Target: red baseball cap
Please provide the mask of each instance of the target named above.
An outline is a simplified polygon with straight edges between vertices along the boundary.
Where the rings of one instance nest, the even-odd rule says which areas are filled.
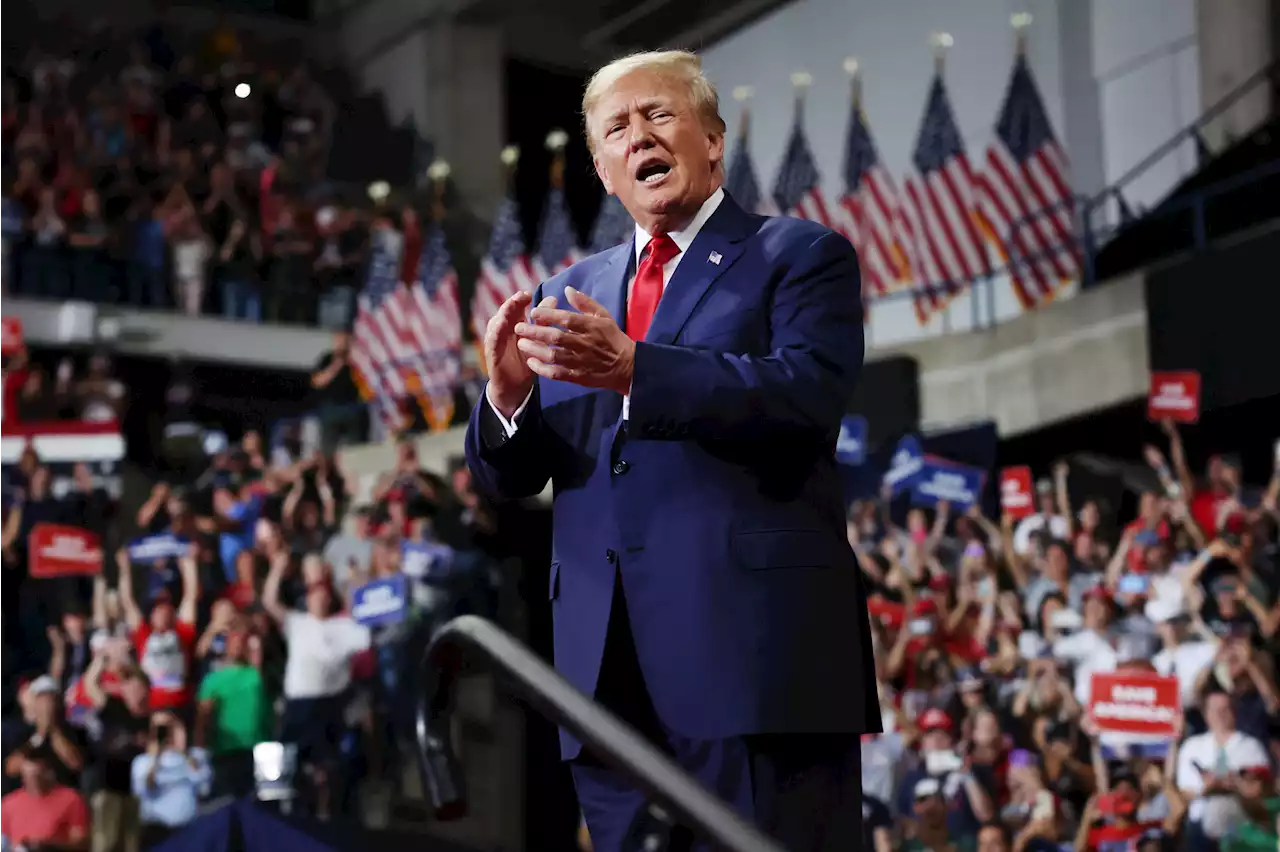
[[[928,708],[919,716],[918,726],[921,731],[929,731],[940,730],[951,731],[953,724],[952,719],[946,711],[938,708]]]

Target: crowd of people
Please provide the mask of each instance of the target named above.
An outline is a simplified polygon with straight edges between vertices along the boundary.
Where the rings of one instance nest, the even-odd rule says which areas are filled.
[[[988,518],[977,508],[960,513],[941,503],[932,519],[915,507],[895,526],[886,499],[855,503],[848,517],[848,539],[858,552],[871,598],[878,681],[887,733],[863,740],[865,810],[876,850],[1141,850],[1275,850],[1280,829],[1280,796],[1273,773],[1280,755],[1280,698],[1275,641],[1280,624],[1280,558],[1276,547],[1280,511],[1280,462],[1265,489],[1247,487],[1237,458],[1213,456],[1202,478],[1192,474],[1178,429],[1166,422],[1167,447],[1146,447],[1152,487],[1139,495],[1137,517],[1125,525],[1114,502],[1080,491],[1089,480],[1062,462],[1036,485],[1038,505],[1026,518]],[[1175,678],[1182,712],[1173,717],[1174,735],[1133,740],[1100,729],[1092,694],[1096,675],[1139,672]]]
[[[301,806],[322,819],[384,807],[396,797],[388,780],[402,770],[408,702],[416,676],[408,663],[434,623],[463,607],[488,612],[490,555],[498,552],[494,513],[470,488],[468,472],[458,461],[444,478],[420,468],[412,439],[398,442],[396,463],[357,504],[333,453],[351,440],[319,430],[282,430],[275,446],[251,430],[226,447],[206,446],[207,457],[164,468],[138,511],[125,513],[118,496],[84,463],[58,481],[32,444],[4,471],[4,747],[3,836],[12,844],[117,850],[145,848],[223,801],[256,792],[255,746],[279,742],[291,751]],[[82,372],[68,358],[49,388],[22,352],[6,362],[6,425],[30,419],[109,423],[124,410],[129,392],[104,355],[93,355]],[[32,531],[51,524],[86,531],[102,544],[105,565],[99,574],[47,576],[35,567],[43,557]],[[406,582],[406,611],[400,620],[369,626],[353,617],[353,600],[362,585],[394,578]]]
[[[367,237],[367,218],[325,177],[333,128],[341,107],[309,63],[274,46],[254,48],[247,36],[223,24],[200,40],[186,41],[158,29],[119,33],[104,24],[88,32],[82,21],[65,21],[44,41],[34,36],[23,55],[6,60],[3,95],[3,206],[4,280],[6,292],[34,298],[69,299],[223,316],[238,320],[302,323],[342,329],[351,323]]]

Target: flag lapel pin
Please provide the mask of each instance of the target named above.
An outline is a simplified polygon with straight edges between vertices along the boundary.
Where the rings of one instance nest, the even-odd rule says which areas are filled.
[[[712,264],[719,265],[722,259],[722,255],[718,252],[712,251],[709,256],[709,260]]]

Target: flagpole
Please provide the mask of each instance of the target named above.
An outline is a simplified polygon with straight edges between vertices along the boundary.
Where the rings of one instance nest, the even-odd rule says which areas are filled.
[[[850,56],[845,58],[842,64],[843,69],[849,78],[851,102],[854,112],[861,113],[862,90],[859,60],[855,57]],[[863,296],[863,303],[864,325],[867,347],[872,345],[871,301],[864,291]],[[864,224],[860,221],[855,221],[854,226],[860,230]]]
[[[505,192],[508,197],[514,197],[515,189],[515,177],[517,166],[520,156],[520,148],[516,145],[506,145],[500,153],[500,162],[503,169]],[[474,344],[476,359],[482,374],[488,379],[488,367],[484,354],[484,338],[485,328],[477,323],[477,319],[473,311],[472,320],[472,331],[475,339]]]
[[[740,145],[746,145],[749,135],[750,113],[749,103],[754,91],[748,86],[738,86],[733,89],[732,94],[734,100],[742,105],[740,123],[737,136]]]
[[[808,90],[812,84],[812,75],[806,71],[798,71],[791,74],[791,81],[795,94],[795,119],[798,124],[803,122],[804,105]]]
[[[550,187],[555,190],[563,190],[565,165],[564,152],[568,142],[568,135],[564,130],[557,128],[549,132],[545,141],[545,146],[552,154],[552,160],[550,168]]]
[[[1022,12],[1011,15],[1010,24],[1014,31],[1015,63],[1026,58],[1027,53],[1027,31],[1032,21],[1032,15],[1028,12]],[[988,288],[988,315],[990,324],[994,325],[996,306],[996,301],[994,291],[994,282]],[[1015,271],[1012,267],[1015,250],[1011,246],[1008,252],[1010,259],[1006,264],[1007,274],[1012,277]],[[1018,223],[1012,222],[1011,227],[1016,228]],[[1015,237],[1011,232],[1010,237]]]
[[[930,34],[930,42],[933,48],[934,58],[934,69],[936,78],[941,81],[945,76],[946,55],[949,48],[954,45],[954,40],[950,33],[939,31]],[[943,333],[949,333],[952,327],[951,316],[952,298],[947,298],[946,308],[943,312],[944,324]],[[930,298],[936,295],[941,299],[941,294],[931,294]],[[973,303],[971,295],[971,304]]]
[[[448,428],[452,421],[454,411],[453,388],[449,387],[443,392],[433,392],[435,388],[424,388],[419,404],[431,432],[438,432]],[[432,229],[442,229],[447,212],[445,199],[451,167],[446,161],[437,158],[427,170],[427,176],[431,183],[431,197]],[[431,358],[452,357],[460,357],[460,353],[432,353]],[[429,233],[423,247],[424,253],[429,250],[434,234]]]

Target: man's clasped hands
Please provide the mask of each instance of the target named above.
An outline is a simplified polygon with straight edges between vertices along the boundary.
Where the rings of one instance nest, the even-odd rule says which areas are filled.
[[[565,381],[586,387],[608,389],[625,395],[630,391],[636,346],[605,308],[589,296],[568,286],[564,293],[570,309],[560,308],[555,297],[547,297],[531,310],[532,294],[522,291],[507,299],[488,324],[483,341],[490,379],[487,393],[492,404],[504,417],[511,418],[527,399],[537,377]]]

